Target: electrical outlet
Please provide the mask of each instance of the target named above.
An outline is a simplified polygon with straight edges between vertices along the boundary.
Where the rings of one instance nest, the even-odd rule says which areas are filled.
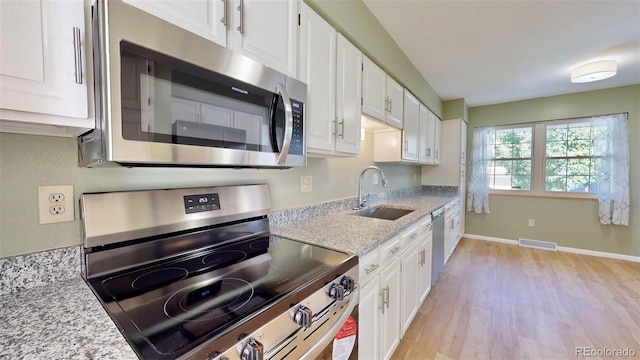
[[[38,202],[39,224],[45,224],[72,221],[74,220],[74,206],[73,185],[56,185],[54,186],[38,186]]]
[[[300,176],[300,189],[301,193],[305,193],[312,192],[312,176],[310,175],[308,176]]]
[[[379,182],[379,178],[377,173],[373,173],[372,176],[372,183],[373,185],[377,185]]]
[[[528,226],[531,227],[535,227],[535,219],[528,219]]]

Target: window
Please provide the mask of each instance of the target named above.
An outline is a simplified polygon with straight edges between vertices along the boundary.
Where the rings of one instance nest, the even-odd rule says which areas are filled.
[[[598,140],[606,129],[602,126],[597,125],[589,118],[574,119],[542,122],[523,125],[500,126],[490,129],[487,141],[487,171],[489,186],[492,193],[504,192],[551,196],[558,195],[565,196],[594,197],[597,192],[597,167],[603,152],[603,142]]]
[[[600,127],[592,126],[591,121],[580,121],[561,124],[545,124],[545,148],[544,167],[545,171],[544,184],[545,191],[560,192],[580,192],[597,193],[596,168],[598,158],[598,153],[602,154],[602,150],[598,151],[596,139],[598,133],[604,130]]]
[[[533,126],[516,128],[503,128],[494,130],[489,136],[489,154],[491,154],[488,165],[489,185],[491,189],[508,190],[531,190],[532,166],[533,157],[532,150]]]
[[[630,201],[629,190],[629,173],[630,163],[628,133],[628,112],[587,118],[542,122],[530,124],[494,127],[477,127],[473,129],[473,136],[467,196],[467,210],[489,215],[489,193],[515,193],[550,196],[597,198],[600,223],[628,226]]]

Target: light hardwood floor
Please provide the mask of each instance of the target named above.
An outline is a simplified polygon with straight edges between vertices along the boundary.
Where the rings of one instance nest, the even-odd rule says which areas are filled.
[[[437,284],[433,287],[394,354],[394,359],[577,359],[576,347],[589,347],[593,349],[629,349],[635,351],[635,358],[640,359],[640,264],[631,262],[520,247],[512,245],[475,240],[462,239],[445,268]]]

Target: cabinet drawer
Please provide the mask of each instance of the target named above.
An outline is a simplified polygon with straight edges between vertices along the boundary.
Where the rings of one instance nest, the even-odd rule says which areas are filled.
[[[419,237],[419,227],[418,225],[414,225],[400,234],[401,241],[400,244],[402,248],[406,248],[416,241],[415,240]]]
[[[418,229],[420,235],[423,235],[431,231],[432,231],[432,221],[430,216],[429,216],[419,222]]]
[[[382,264],[385,264],[392,260],[395,256],[399,254],[402,249],[402,242],[401,236],[397,236],[384,243],[380,246],[380,260]]]
[[[360,284],[366,284],[369,280],[372,277],[379,271],[381,263],[379,255],[379,246],[359,258],[359,280]]]

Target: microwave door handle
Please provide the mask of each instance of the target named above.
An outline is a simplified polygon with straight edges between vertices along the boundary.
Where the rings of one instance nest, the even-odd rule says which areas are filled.
[[[289,152],[290,147],[292,139],[293,131],[293,118],[291,101],[285,87],[283,83],[277,83],[277,92],[282,96],[284,105],[285,113],[285,129],[283,143],[282,148],[278,157],[277,162],[278,165],[283,165]],[[275,126],[275,121],[272,125]],[[275,114],[275,108],[274,111]]]

